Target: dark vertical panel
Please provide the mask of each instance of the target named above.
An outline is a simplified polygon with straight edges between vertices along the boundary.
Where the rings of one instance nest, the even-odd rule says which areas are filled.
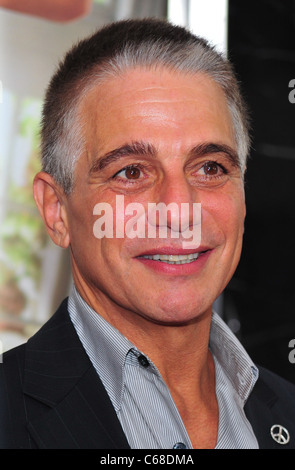
[[[229,56],[233,62],[242,84],[243,92],[251,110],[253,133],[253,145],[246,175],[246,190],[247,212],[244,240],[244,248],[240,264],[225,294],[225,313],[231,316],[237,316],[240,322],[240,337],[253,359],[295,382],[295,365],[289,362],[289,341],[295,337],[295,134],[295,104],[290,103],[288,98],[290,93],[289,82],[295,78],[295,10],[294,1],[289,0],[229,0]]]

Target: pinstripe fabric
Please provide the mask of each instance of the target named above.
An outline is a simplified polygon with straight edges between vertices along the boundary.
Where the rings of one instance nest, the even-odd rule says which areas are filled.
[[[188,448],[192,448],[189,437],[169,391],[155,365],[149,360],[147,368],[137,359],[143,354],[136,349],[132,343],[88,306],[80,296],[74,287],[69,298],[68,306],[70,316],[79,337],[110,398],[131,448],[156,449],[171,449],[177,443],[182,443]],[[243,410],[244,405],[257,379],[258,371],[239,342],[217,314],[213,314],[210,338],[210,348],[215,362],[216,392],[219,409],[219,419],[217,449],[244,449],[258,448],[257,440]]]

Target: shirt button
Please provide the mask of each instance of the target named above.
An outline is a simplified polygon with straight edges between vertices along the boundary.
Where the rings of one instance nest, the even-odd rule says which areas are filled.
[[[173,449],[186,449],[187,447],[184,443],[180,442],[177,442],[179,443],[174,444]]]
[[[149,362],[145,356],[144,355],[140,355],[138,358],[139,363],[145,368],[147,368],[149,366]]]

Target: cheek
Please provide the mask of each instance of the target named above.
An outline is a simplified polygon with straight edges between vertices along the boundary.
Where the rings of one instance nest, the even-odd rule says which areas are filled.
[[[219,238],[228,239],[237,241],[243,233],[244,228],[245,210],[245,206],[244,193],[241,191],[230,191],[223,194],[216,195],[212,197],[204,199],[202,203],[202,215],[203,213],[202,227],[206,231],[206,227],[210,230],[214,231],[216,237]]]
[[[146,223],[147,207],[146,198],[142,196],[136,198],[136,202],[131,199],[135,199],[121,195],[116,195],[115,200],[110,205],[110,215],[112,230],[114,238],[121,239],[126,238],[131,240],[135,238],[143,239],[146,235]]]
[[[72,202],[69,207],[69,216],[68,218],[71,250],[74,256],[78,256],[82,260],[85,258],[89,259],[89,256],[95,256],[94,252],[94,248],[100,240],[96,240],[93,229],[97,216],[93,215],[93,209],[95,204],[81,198],[81,200]]]

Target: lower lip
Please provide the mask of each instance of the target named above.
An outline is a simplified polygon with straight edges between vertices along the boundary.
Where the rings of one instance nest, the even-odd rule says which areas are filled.
[[[183,264],[171,264],[160,261],[143,258],[134,258],[143,264],[147,267],[157,272],[172,275],[177,275],[179,276],[184,275],[195,274],[199,272],[203,268],[211,254],[213,250],[209,250],[199,255],[199,256],[196,260],[189,263]]]

